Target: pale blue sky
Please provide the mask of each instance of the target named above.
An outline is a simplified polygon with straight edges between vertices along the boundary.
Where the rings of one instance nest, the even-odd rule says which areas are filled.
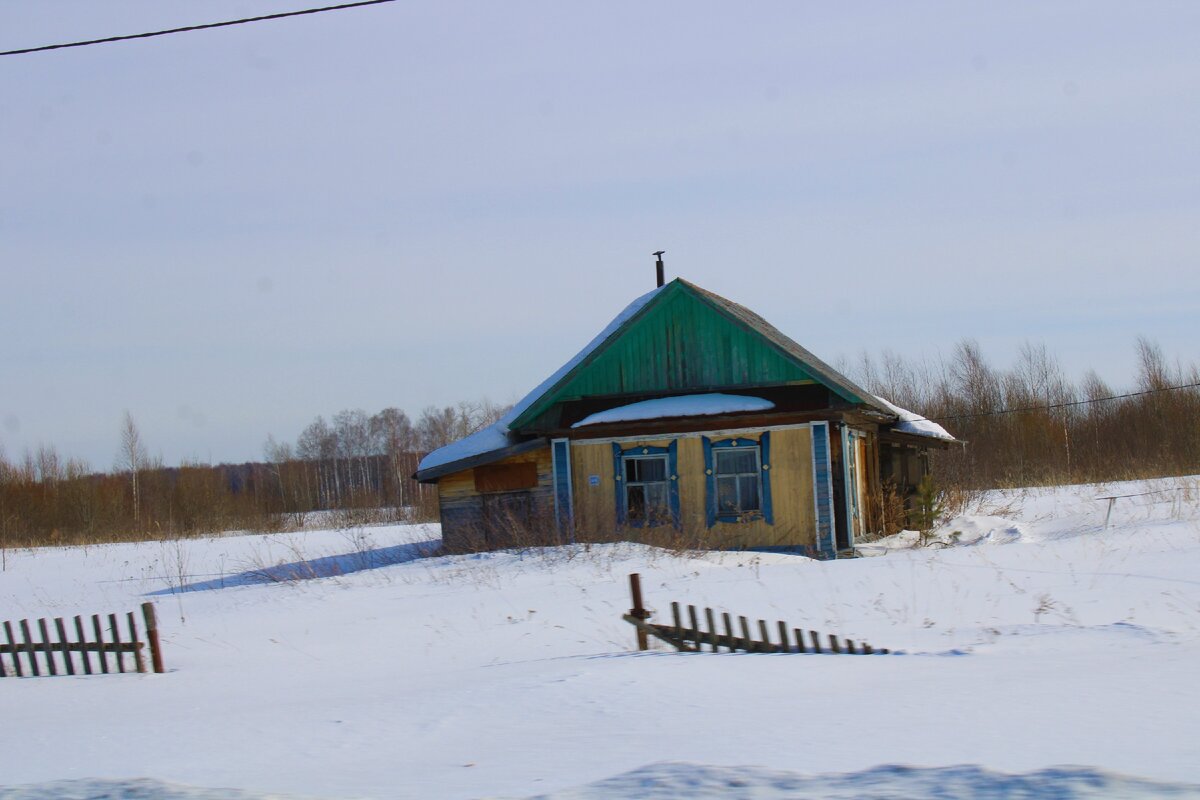
[[[1075,376],[1090,366],[1119,386],[1132,379],[1134,337],[1143,333],[1183,360],[1199,360],[1200,5],[1192,3],[603,3],[401,3],[127,43],[0,58],[0,443],[10,457],[44,442],[106,469],[116,453],[122,411],[132,411],[152,453],[217,461],[257,459],[267,433],[290,441],[313,416],[353,407],[407,409],[483,396],[511,402],[555,370],[630,300],[653,286],[652,250],[666,249],[668,270],[751,307],[828,361],[886,347],[912,357],[933,357],[972,336],[1002,365],[1024,340],[1044,341]],[[0,4],[0,50],[314,6],[315,2],[112,0],[102,3],[49,0]]]

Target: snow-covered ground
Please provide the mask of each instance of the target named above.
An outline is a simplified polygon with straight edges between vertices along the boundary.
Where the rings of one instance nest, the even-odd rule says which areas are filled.
[[[682,556],[631,544],[427,559],[437,526],[397,526],[9,552],[0,579],[0,620],[131,610],[148,597],[158,603],[168,674],[0,680],[0,799],[64,797],[197,798],[270,794],[315,797],[810,797],[973,796],[1019,797],[1200,796],[1200,481],[1172,480],[990,494],[938,534],[943,547],[916,547],[903,535],[871,549],[878,557],[829,562],[753,553]],[[887,656],[634,653],[634,632],[619,616],[628,607],[627,574],[641,572],[648,603],[662,617],[674,600],[836,633],[902,652]],[[1107,531],[1099,495],[1166,490],[1117,501]],[[236,787],[243,794],[188,787]]]

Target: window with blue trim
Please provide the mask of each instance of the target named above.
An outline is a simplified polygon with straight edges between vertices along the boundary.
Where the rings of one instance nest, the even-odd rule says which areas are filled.
[[[707,523],[710,528],[718,522],[741,522],[761,520],[773,525],[769,475],[769,433],[764,432],[759,439],[737,438],[714,440],[703,436],[707,493],[706,504]]]
[[[750,512],[759,512],[761,508],[760,449],[756,447],[722,448],[714,453],[714,472],[717,496],[718,518],[729,516],[739,517]]]
[[[663,525],[680,526],[680,512],[678,486],[676,441],[666,447],[644,446],[623,450],[618,443],[613,444],[614,463],[617,493],[617,518],[619,524],[635,527],[653,527]]]

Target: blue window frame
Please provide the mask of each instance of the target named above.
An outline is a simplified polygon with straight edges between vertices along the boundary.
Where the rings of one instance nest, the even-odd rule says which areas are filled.
[[[719,522],[739,522],[760,520],[773,525],[770,479],[770,432],[764,432],[759,439],[735,438],[714,440],[707,437],[702,438],[705,462],[706,484],[706,515],[708,528]]]
[[[617,519],[619,525],[633,527],[653,527],[670,524],[677,528],[681,526],[677,465],[677,443],[673,441],[668,447],[643,446],[624,449],[617,443],[613,443]]]

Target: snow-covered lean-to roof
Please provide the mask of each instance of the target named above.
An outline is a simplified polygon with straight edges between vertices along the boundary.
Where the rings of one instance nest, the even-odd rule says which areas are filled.
[[[898,406],[879,396],[874,396],[877,400],[897,415],[900,420],[891,426],[893,431],[943,440],[952,441],[958,441],[941,426],[913,412]]]
[[[665,287],[658,287],[633,301],[578,353],[558,370],[535,388],[495,423],[471,435],[429,453],[423,458],[418,466],[419,472],[466,460],[502,449],[517,443],[509,439],[509,424],[516,419],[534,402],[585,359]]]
[[[573,424],[572,428],[608,423],[697,416],[707,416],[732,413],[766,411],[775,407],[773,402],[757,397],[710,393],[650,399],[594,413]]]

